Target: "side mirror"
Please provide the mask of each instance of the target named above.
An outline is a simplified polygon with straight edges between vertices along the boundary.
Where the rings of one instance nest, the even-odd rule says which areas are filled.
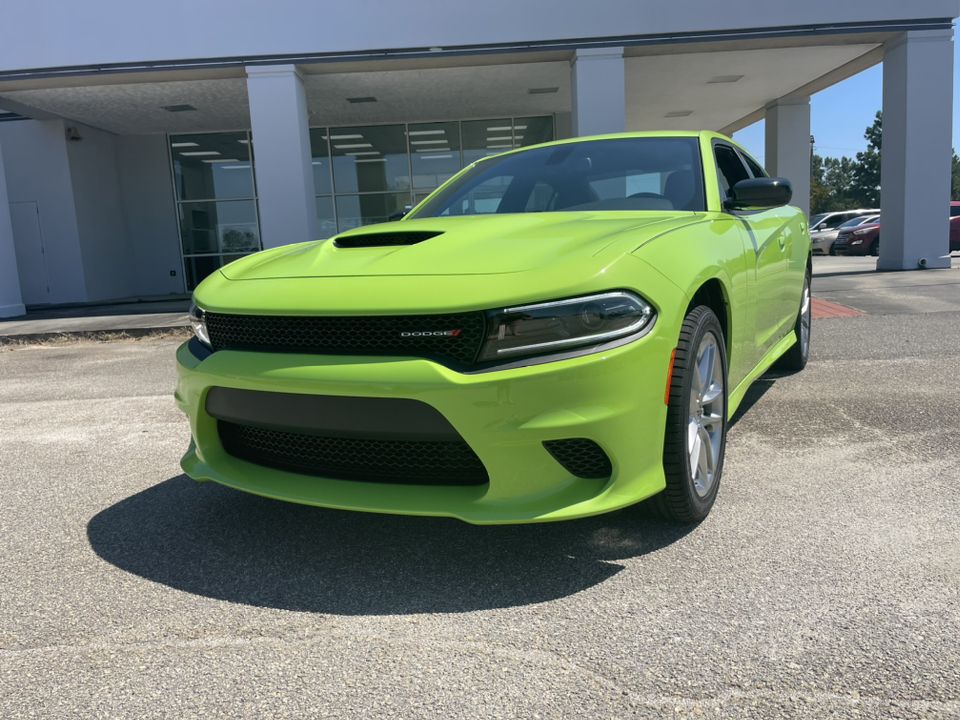
[[[407,214],[411,211],[413,206],[407,205],[402,209],[396,211],[387,217],[388,221],[397,221],[403,218]]]
[[[736,183],[730,192],[731,197],[724,203],[727,210],[754,209],[767,209],[787,205],[793,197],[792,185],[789,180],[782,178],[755,178],[742,180]]]

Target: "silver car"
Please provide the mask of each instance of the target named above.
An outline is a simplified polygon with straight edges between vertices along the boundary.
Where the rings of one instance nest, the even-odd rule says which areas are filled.
[[[831,228],[826,228],[812,231],[811,235],[812,249],[814,254],[833,254],[832,247],[840,231],[866,223],[870,223],[879,221],[879,214],[866,214],[854,217],[841,224]]]

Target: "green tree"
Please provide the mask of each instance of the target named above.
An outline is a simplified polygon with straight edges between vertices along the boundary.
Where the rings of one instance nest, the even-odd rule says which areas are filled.
[[[882,112],[878,111],[872,125],[865,130],[864,137],[868,143],[866,151],[857,153],[850,189],[852,202],[862,207],[880,208],[882,133]]]
[[[951,195],[951,200],[956,201],[960,200],[960,160],[954,150],[952,158],[952,172]]]

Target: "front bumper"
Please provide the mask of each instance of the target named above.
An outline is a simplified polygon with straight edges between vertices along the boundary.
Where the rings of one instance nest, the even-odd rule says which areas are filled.
[[[523,368],[464,375],[424,359],[340,357],[291,354],[221,351],[200,360],[185,342],[178,350],[177,404],[191,419],[192,442],[180,465],[189,476],[272,498],[325,507],[376,512],[454,517],[477,524],[535,522],[577,518],[619,509],[649,497],[666,487],[662,465],[666,375],[675,338],[667,323],[657,323],[652,332],[630,344],[605,352]],[[206,411],[206,397],[213,387],[273,392],[368,398],[406,398],[427,403],[443,415],[478,456],[489,474],[489,483],[473,486],[428,486],[329,479],[269,468],[228,455],[220,441],[216,420]],[[612,476],[602,480],[573,477],[544,447],[543,441],[584,437],[598,443],[612,461]]]

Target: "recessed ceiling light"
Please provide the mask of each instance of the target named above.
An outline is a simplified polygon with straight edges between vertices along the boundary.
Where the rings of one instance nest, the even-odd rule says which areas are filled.
[[[344,154],[351,156],[374,155],[380,155],[379,151],[364,151],[360,152],[348,152]]]
[[[330,138],[332,140],[342,140],[359,139],[363,139],[363,134],[347,134],[345,135],[331,135]],[[323,139],[327,139],[325,135]]]
[[[516,125],[515,128],[515,130],[525,130],[527,127],[527,125]]]
[[[238,165],[222,165],[218,168],[224,170],[243,169],[249,169],[251,165],[247,164],[240,164]]]
[[[726,83],[730,83],[737,82],[745,76],[743,75],[723,75],[721,76],[716,76],[709,80],[708,84]]]
[[[547,87],[543,88],[533,88],[529,89],[528,94],[547,94],[554,93],[558,92],[559,88],[557,87]]]
[[[509,126],[502,126],[498,127],[488,127],[486,132],[510,132],[512,128]]]
[[[250,141],[247,139],[242,139],[238,140],[238,143],[247,145]]]
[[[221,163],[234,162],[232,163],[240,162],[239,159],[234,158],[230,159],[222,158],[215,159],[206,159],[201,162],[208,163]]]
[[[365,103],[376,102],[376,98],[368,96],[365,97],[346,98],[349,103]]]
[[[182,105],[161,106],[161,109],[172,113],[181,112],[195,111],[198,109],[188,104],[180,104]]]
[[[488,145],[487,148],[512,148],[512,144],[500,144],[498,145]]]
[[[436,147],[429,148],[415,148],[415,152],[420,153],[443,152],[449,152],[451,148],[447,147],[440,148]]]
[[[411,140],[411,145],[439,144],[445,144],[449,141],[446,139],[436,139],[432,140]]]
[[[186,152],[180,152],[179,154],[183,156],[209,156],[220,155],[221,153],[217,151],[190,151]]]
[[[686,117],[692,115],[693,111],[691,110],[683,110],[679,111],[672,111],[667,113],[664,117],[667,118],[673,118]]]
[[[499,137],[489,137],[485,140],[489,143],[492,142],[508,141],[512,141],[512,136],[501,136]]]
[[[365,162],[385,162],[387,158],[380,157],[378,158],[358,158],[354,161],[358,163]]]
[[[430,155],[422,155],[418,157],[425,160],[438,159],[448,159],[454,156],[451,154],[434,154]]]
[[[409,136],[437,135],[440,134],[445,134],[446,130],[418,130],[416,131],[409,131]]]
[[[198,147],[198,143],[190,142],[175,142],[171,143],[171,147],[175,148],[186,147]]]
[[[356,143],[352,144],[345,144],[341,145],[335,144],[333,148],[340,149],[348,149],[365,148],[374,147],[369,143]]]

